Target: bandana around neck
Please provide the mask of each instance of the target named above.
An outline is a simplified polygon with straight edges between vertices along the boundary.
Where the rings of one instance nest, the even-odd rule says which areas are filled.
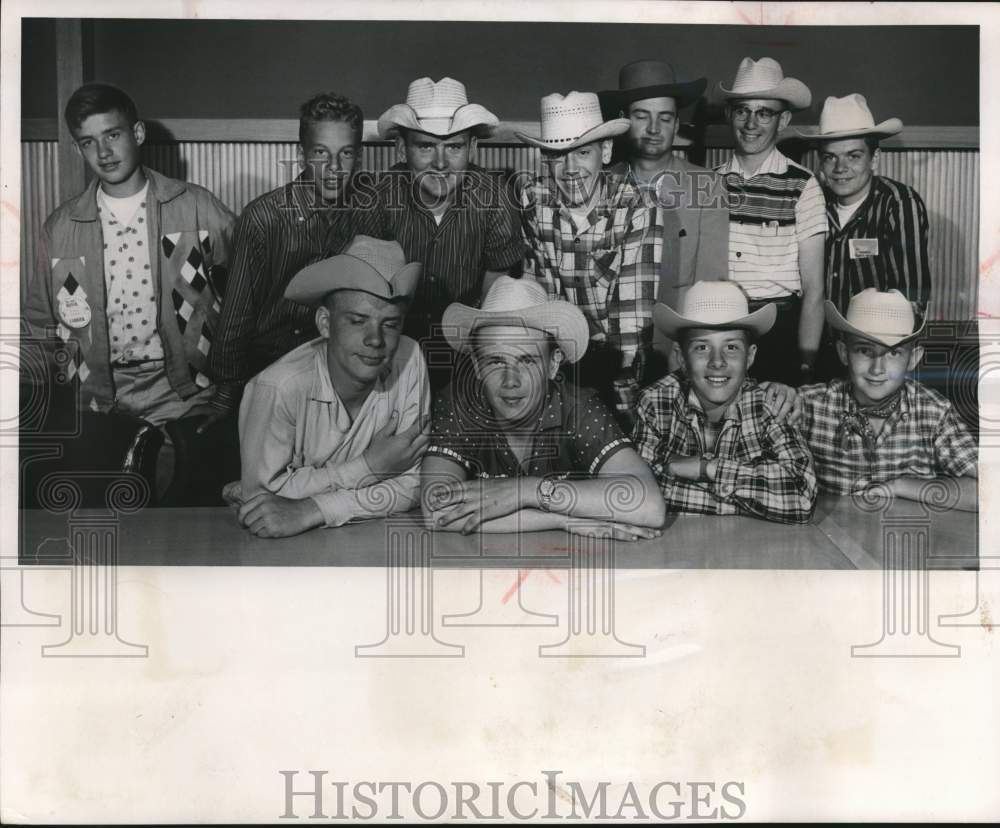
[[[900,406],[904,388],[902,384],[893,395],[885,400],[867,407],[860,407],[854,400],[854,409],[842,413],[839,434],[840,447],[845,451],[848,447],[850,432],[858,434],[862,441],[866,458],[871,465],[875,463],[875,445],[877,437],[870,423],[870,419],[888,419]]]

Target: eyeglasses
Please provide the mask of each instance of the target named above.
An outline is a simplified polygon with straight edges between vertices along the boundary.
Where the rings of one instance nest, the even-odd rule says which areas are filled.
[[[764,107],[753,110],[744,105],[737,105],[731,109],[734,120],[738,122],[746,122],[753,114],[758,124],[765,126],[769,125],[783,110],[776,110]]]

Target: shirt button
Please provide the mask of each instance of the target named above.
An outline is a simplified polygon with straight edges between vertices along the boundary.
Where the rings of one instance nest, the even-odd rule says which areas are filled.
[[[742,252],[737,251],[736,253],[736,257],[740,258],[742,254],[740,253]]]
[[[293,334],[297,336],[301,334],[301,329],[294,329]]]

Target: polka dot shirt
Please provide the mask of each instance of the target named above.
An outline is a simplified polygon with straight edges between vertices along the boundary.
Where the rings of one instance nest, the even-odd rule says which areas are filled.
[[[454,385],[446,389],[434,400],[432,435],[428,454],[445,457],[461,464],[474,476],[483,478],[498,477],[541,476],[562,473],[596,474],[606,461],[618,451],[633,444],[624,434],[611,413],[592,391],[578,388],[570,383],[552,381],[549,385],[546,401],[533,432],[531,451],[523,463],[514,455],[485,400],[478,392],[456,393]]]

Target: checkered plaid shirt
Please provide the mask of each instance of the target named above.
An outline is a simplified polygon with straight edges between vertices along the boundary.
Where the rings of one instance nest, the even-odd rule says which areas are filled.
[[[529,248],[523,272],[543,285],[551,296],[562,296],[577,305],[587,317],[592,345],[600,344],[620,354],[622,374],[615,384],[616,408],[628,413],[634,408],[645,352],[652,348],[652,312],[659,280],[661,243],[655,231],[655,208],[646,207],[638,190],[622,176],[604,174],[605,195],[581,223],[553,195],[542,179],[521,191],[523,237]]]
[[[809,385],[798,389],[803,411],[799,427],[806,437],[815,459],[817,474],[823,488],[843,495],[863,490],[872,484],[885,482],[903,476],[930,478],[941,476],[957,477],[977,474],[977,444],[948,401],[938,393],[912,380],[905,381],[899,408],[889,416],[876,439],[873,463],[867,458],[862,438],[856,430],[841,428],[844,417],[856,413],[857,405],[846,380],[838,379],[826,384]]]
[[[681,373],[674,373],[652,384],[640,396],[633,440],[640,454],[652,468],[670,512],[724,515],[749,515],[784,523],[804,523],[811,518],[817,495],[817,485],[812,458],[801,435],[788,424],[777,421],[764,405],[764,394],[754,381],[748,380],[722,420],[714,451],[705,445],[705,414]],[[709,454],[718,458],[716,476],[712,481],[692,481],[669,474],[666,469],[668,459]]]

